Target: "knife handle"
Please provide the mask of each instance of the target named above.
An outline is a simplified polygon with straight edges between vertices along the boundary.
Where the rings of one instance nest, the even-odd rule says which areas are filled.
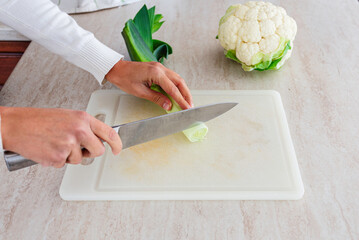
[[[33,165],[37,164],[37,163],[29,159],[27,159],[20,155],[14,152],[8,151],[4,151],[4,159],[6,163],[6,165],[9,171],[13,171],[28,167]]]
[[[13,171],[15,171],[24,168],[29,167],[38,163],[26,158],[21,155],[14,152],[9,151],[5,150],[4,153],[4,159],[7,167],[10,172]],[[94,159],[95,158],[83,158],[81,165],[88,165],[92,163]]]

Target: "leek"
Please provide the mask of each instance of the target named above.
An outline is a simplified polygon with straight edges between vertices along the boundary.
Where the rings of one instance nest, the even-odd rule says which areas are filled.
[[[192,127],[183,131],[184,135],[186,136],[189,141],[194,142],[200,141],[204,139],[208,131],[208,128],[204,123],[200,122],[198,123]],[[172,97],[167,94],[160,86],[153,84],[151,87],[152,90],[159,92],[165,95],[171,100],[172,104],[172,108],[168,111],[166,110],[167,113],[177,112],[182,110],[181,108],[176,101],[174,101]]]
[[[161,21],[163,17],[162,14],[155,14],[155,6],[149,9],[148,10],[145,4],[139,11],[133,19],[129,19],[125,24],[122,33],[130,57],[132,61],[145,62],[157,61],[158,62],[163,63],[164,59],[168,59],[168,55],[172,54],[172,48],[168,43],[152,38],[152,34],[159,30],[164,21]],[[203,140],[208,132],[208,127],[203,123],[199,123],[194,126],[183,131],[184,135],[192,142]],[[172,107],[170,111],[165,111],[168,113],[174,112],[182,110],[178,103],[159,86],[155,84],[152,84],[151,89],[167,96],[172,101]]]

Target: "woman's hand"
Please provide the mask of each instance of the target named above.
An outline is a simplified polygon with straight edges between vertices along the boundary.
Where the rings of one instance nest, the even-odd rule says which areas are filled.
[[[115,65],[106,76],[106,79],[124,91],[131,94],[151,101],[157,104],[166,110],[170,110],[172,108],[170,100],[162,94],[150,89],[151,84],[157,84],[180,105],[181,109],[187,109],[193,106],[191,94],[184,80],[176,73],[157,62],[134,62],[122,60],[115,64]]]
[[[104,146],[99,138],[107,142],[111,147],[114,154],[119,154],[122,148],[122,143],[120,138],[116,131],[109,126],[98,120],[85,112],[63,109],[18,108],[6,107],[0,107],[1,117],[1,131],[3,143],[3,148],[20,154],[25,157],[46,166],[62,167],[66,162],[74,164],[80,164],[83,157],[96,157],[102,155],[105,150]]]

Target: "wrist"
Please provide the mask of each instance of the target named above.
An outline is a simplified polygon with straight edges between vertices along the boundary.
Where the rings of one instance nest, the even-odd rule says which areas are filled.
[[[12,134],[9,134],[11,126],[10,126],[12,121],[11,118],[12,114],[16,108],[14,107],[0,107],[1,121],[1,133],[2,143],[3,149],[11,150],[12,148],[10,143],[13,142],[9,139],[11,135]]]
[[[113,83],[118,82],[116,81],[118,78],[119,72],[123,72],[121,71],[128,65],[128,61],[122,60],[122,59],[116,63],[105,76],[105,79],[110,82]]]

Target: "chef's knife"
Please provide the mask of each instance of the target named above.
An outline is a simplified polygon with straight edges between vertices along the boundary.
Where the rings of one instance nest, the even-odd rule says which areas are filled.
[[[189,128],[201,122],[205,122],[214,118],[226,112],[238,104],[236,103],[218,103],[189,109],[171,113],[155,117],[119,125],[113,127],[118,133],[122,141],[123,149],[139,144],[143,143],[175,133],[176,133]],[[12,171],[27,167],[36,164],[33,160],[27,159],[16,153],[5,150],[4,155],[5,160],[8,170]]]

